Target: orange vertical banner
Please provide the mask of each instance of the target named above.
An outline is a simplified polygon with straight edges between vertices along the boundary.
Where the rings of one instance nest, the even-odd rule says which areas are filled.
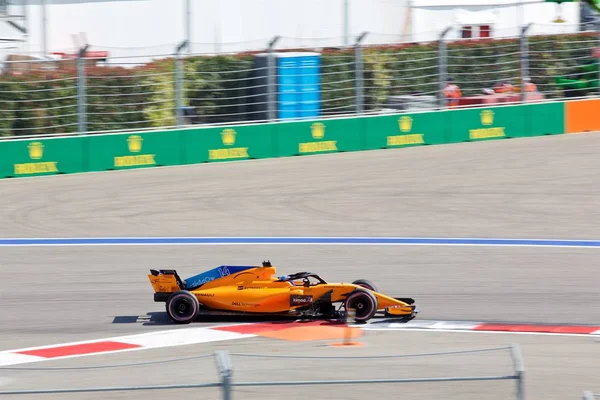
[[[565,113],[566,133],[576,133],[596,131],[600,131],[600,98],[598,99],[591,99],[567,101],[565,104]]]

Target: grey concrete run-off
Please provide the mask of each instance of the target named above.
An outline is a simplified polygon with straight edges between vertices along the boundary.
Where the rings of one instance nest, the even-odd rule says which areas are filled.
[[[597,211],[600,188],[598,177],[600,134],[587,134],[448,145],[293,158],[274,159],[156,169],[0,181],[0,236],[11,237],[125,236],[148,235],[180,236],[275,235],[368,235],[590,238],[598,237],[600,215]]]

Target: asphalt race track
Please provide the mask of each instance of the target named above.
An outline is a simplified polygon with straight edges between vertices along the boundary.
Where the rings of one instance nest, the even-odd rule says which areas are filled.
[[[355,153],[0,181],[0,237],[279,236],[368,236],[599,239],[600,135],[592,133]],[[175,268],[185,276],[221,264],[256,264],[269,258],[282,274],[311,270],[332,281],[365,278],[374,281],[382,292],[416,298],[421,312],[418,318],[430,320],[600,324],[598,249],[569,248],[446,246],[325,246],[264,245],[258,246],[138,246],[0,247],[1,299],[0,351],[179,328],[166,324],[161,304],[154,303],[146,274],[150,268]],[[102,368],[98,366],[166,360],[208,354],[219,348],[238,353],[350,356],[439,352],[496,347],[519,343],[525,356],[527,399],[577,399],[585,389],[600,392],[600,337],[443,332],[367,331],[360,339],[363,347],[337,348],[314,342],[290,342],[260,337],[230,341],[51,361],[0,368],[0,390],[185,383],[216,380],[214,361],[209,358],[133,367]],[[509,354],[485,353],[478,355],[391,359],[362,362],[234,358],[234,380],[421,377],[463,374],[510,374]],[[291,399],[359,399],[377,392],[380,398],[513,399],[513,382],[458,383],[237,389],[233,399]],[[219,398],[217,389],[60,395],[66,399],[160,399],[171,396]],[[46,399],[52,396],[14,396],[18,399]]]

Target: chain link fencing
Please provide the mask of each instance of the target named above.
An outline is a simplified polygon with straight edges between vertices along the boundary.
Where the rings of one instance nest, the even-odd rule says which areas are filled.
[[[248,43],[248,49],[260,49],[241,53],[214,52],[187,54],[188,42],[169,51],[162,45],[153,52],[136,50],[133,55],[113,57],[101,52],[90,53],[87,49],[52,60],[32,59],[25,56],[14,57],[4,63],[0,81],[0,137],[56,135],[160,129],[182,126],[248,123],[362,114],[397,113],[445,108],[449,104],[442,90],[451,78],[463,93],[456,107],[470,107],[493,102],[516,103],[596,96],[600,95],[600,28],[575,34],[536,35],[536,25],[522,28],[522,36],[485,39],[448,40],[448,31],[437,32],[437,40],[425,43],[392,42],[388,45],[370,46],[368,33],[361,35],[352,46],[320,47],[317,40],[298,41],[300,48],[292,47],[296,42],[288,38],[276,38],[270,43]],[[312,63],[289,65],[284,61],[293,55],[316,54],[318,60]],[[494,89],[501,82],[511,86],[510,93],[498,93]],[[537,87],[533,92],[522,90],[530,81]]]
[[[85,393],[85,398],[92,399],[94,395],[105,396],[125,395],[129,392],[158,392],[167,397],[188,395],[229,400],[234,398],[255,399],[280,399],[283,394],[290,399],[312,396],[316,398],[363,398],[376,392],[379,399],[395,399],[398,395],[453,399],[486,398],[486,396],[524,399],[524,365],[519,346],[509,346],[471,350],[375,356],[369,355],[342,356],[299,354],[265,354],[231,353],[224,351],[175,359],[132,362],[108,365],[83,365],[76,367],[38,367],[24,366],[0,367],[3,375],[21,373],[15,382],[26,382],[25,387],[0,391],[0,398],[28,398],[31,394],[41,398],[59,395],[66,400]],[[70,386],[58,389],[32,389],[60,379],[55,374],[68,374]],[[203,364],[211,358],[216,363],[217,379],[210,379],[215,372]],[[114,386],[89,386],[84,383],[98,380],[112,382]],[[182,383],[176,382],[185,377],[196,382]],[[166,379],[169,383],[157,384]],[[121,382],[129,383],[118,387]],[[145,385],[149,380],[154,384]],[[184,391],[194,389],[188,394]]]

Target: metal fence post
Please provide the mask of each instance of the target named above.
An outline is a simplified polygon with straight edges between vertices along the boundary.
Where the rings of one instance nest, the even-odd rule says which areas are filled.
[[[48,57],[48,25],[47,0],[43,0],[40,2],[41,6],[41,13],[42,21],[41,25],[42,25],[41,29],[42,33],[42,52],[43,57]],[[25,3],[27,6],[29,4]]]
[[[344,46],[348,46],[349,44],[349,0],[343,0],[343,27],[344,33],[343,31],[344,39]]]
[[[193,42],[192,41],[191,34],[191,23],[192,19],[191,6],[191,0],[186,0],[185,3],[185,41],[189,43]],[[189,56],[191,52],[191,43],[188,47],[187,45],[187,52]]]
[[[447,45],[445,39],[447,35],[452,29],[452,27],[448,27],[439,35],[439,48],[438,52],[439,62],[439,92],[438,94],[439,98],[440,108],[446,108],[446,100],[444,94],[444,90],[447,80]]]
[[[364,76],[363,60],[361,43],[369,32],[362,32],[356,39],[354,47],[355,59],[355,110],[356,114],[362,114],[364,111],[364,82],[363,84]]]
[[[223,400],[231,400],[231,384],[232,366],[231,359],[228,352],[224,351],[219,351],[215,353],[215,357],[220,376],[221,376],[223,396]]]
[[[268,98],[267,102],[268,110],[268,120],[271,121],[275,119],[275,111],[276,95],[275,91],[276,81],[276,73],[274,59],[273,54],[273,50],[276,44],[279,40],[281,36],[276,36],[269,42],[267,52],[268,53],[267,60],[267,90]]]
[[[511,348],[511,354],[513,359],[514,367],[518,377],[517,380],[517,389],[516,400],[525,400],[524,391],[524,374],[525,370],[524,363],[520,349],[519,344],[513,344]]]
[[[188,45],[188,41],[184,40],[176,49],[175,54],[175,102],[176,126],[180,126],[184,125],[183,120],[183,61],[181,55],[181,51]]]
[[[525,82],[529,76],[529,46],[528,42],[527,33],[530,28],[532,24],[531,23],[521,28],[520,40],[521,54],[521,101],[523,104],[526,100]]]
[[[85,62],[85,55],[89,46],[87,43],[84,47],[79,49],[77,61],[77,89],[78,121],[78,130],[81,135],[87,132],[87,122],[86,99],[86,85]]]

